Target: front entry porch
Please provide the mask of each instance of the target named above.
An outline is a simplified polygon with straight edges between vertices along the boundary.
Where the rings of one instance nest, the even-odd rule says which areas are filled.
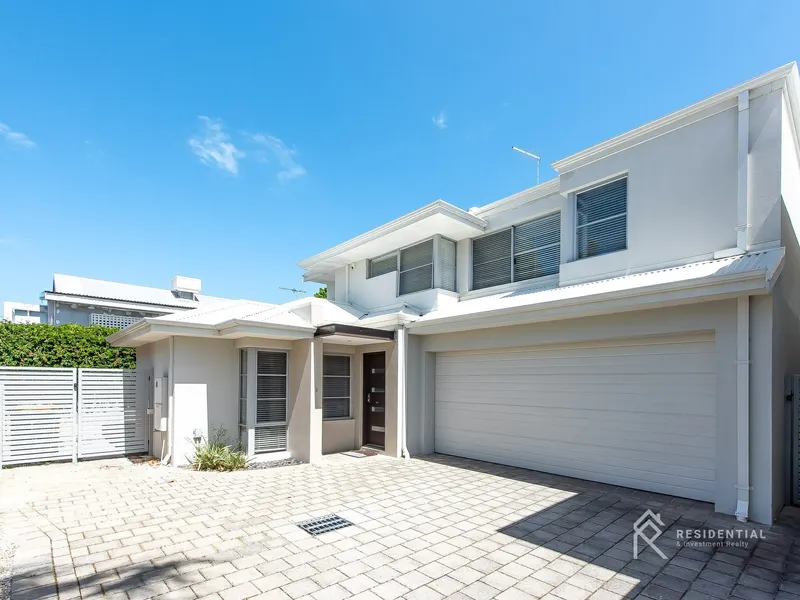
[[[248,457],[259,460],[289,456],[305,462],[318,462],[324,454],[352,450],[368,445],[382,450],[389,456],[400,456],[402,451],[400,414],[397,400],[402,391],[399,386],[397,341],[393,340],[396,332],[330,324],[319,329],[313,338],[290,341],[245,338],[237,342],[239,357],[239,395],[238,408],[239,440]]]

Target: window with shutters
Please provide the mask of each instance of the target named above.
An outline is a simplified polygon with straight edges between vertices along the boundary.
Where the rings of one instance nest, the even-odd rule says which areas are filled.
[[[586,191],[576,194],[576,253],[578,260],[627,249],[627,178],[623,178]]]
[[[400,250],[399,273],[399,294],[402,295],[433,288],[433,269],[434,255],[433,251],[434,245],[432,239]]]
[[[367,268],[367,278],[371,278],[392,272],[397,271],[397,252],[392,252],[392,253],[381,257],[369,260]]]
[[[267,452],[285,450],[286,446],[288,362],[286,352],[258,351],[256,365],[256,412],[255,435],[255,452]]]
[[[350,418],[351,395],[350,366],[351,361],[349,356],[331,355],[323,355],[323,418],[329,420]]]
[[[439,282],[437,287],[454,292],[456,291],[456,242],[445,238],[439,238],[439,245],[438,261],[439,265]]]
[[[533,279],[558,273],[560,268],[561,224],[560,212],[558,212],[472,240],[472,289],[477,290],[515,282]]]
[[[439,288],[456,292],[456,242],[435,234],[434,238],[367,261],[367,275],[368,279],[399,270],[398,281],[398,296],[435,288]]]

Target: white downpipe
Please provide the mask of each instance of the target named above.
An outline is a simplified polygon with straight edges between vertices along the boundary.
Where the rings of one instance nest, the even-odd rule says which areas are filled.
[[[742,252],[746,252],[748,248],[748,180],[749,158],[749,91],[745,90],[738,95],[738,132],[737,155],[737,246]]]
[[[345,303],[348,304],[350,303],[350,274],[351,266],[349,263],[345,268]]]
[[[398,401],[398,409],[400,421],[400,429],[399,433],[401,448],[401,454],[407,461],[410,457],[407,447],[407,416],[406,401],[407,341],[408,331],[405,326],[399,325],[397,332],[398,375],[398,387],[397,391]]]
[[[175,421],[174,414],[175,410],[174,393],[174,336],[169,336],[169,358],[168,381],[168,449],[167,460],[169,464],[175,465],[174,454],[174,425]]]
[[[742,522],[746,522],[749,515],[750,486],[749,477],[749,407],[750,402],[749,393],[750,357],[749,347],[750,343],[750,335],[749,296],[739,296],[737,306],[737,357],[736,361],[737,385],[737,501],[735,513],[736,518]]]

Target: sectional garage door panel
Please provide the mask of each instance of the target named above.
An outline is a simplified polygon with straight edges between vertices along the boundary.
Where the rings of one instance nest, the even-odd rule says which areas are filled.
[[[704,500],[713,500],[715,489],[716,439],[716,384],[714,340],[709,332],[689,336],[631,339],[569,345],[437,354],[436,377],[435,445],[438,452]]]

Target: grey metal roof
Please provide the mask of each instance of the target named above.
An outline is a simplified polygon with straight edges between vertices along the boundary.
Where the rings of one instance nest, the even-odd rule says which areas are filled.
[[[196,301],[175,297],[170,289],[156,288],[56,273],[54,274],[53,293],[89,298],[93,298],[181,308],[194,308],[206,303],[221,301],[225,299],[210,296],[198,295]]]

